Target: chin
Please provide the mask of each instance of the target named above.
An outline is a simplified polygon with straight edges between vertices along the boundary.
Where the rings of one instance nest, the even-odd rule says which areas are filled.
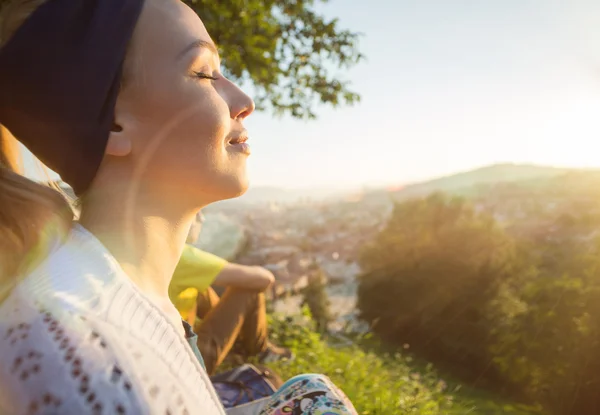
[[[223,200],[236,198],[245,194],[249,187],[249,181],[246,175],[244,175],[233,177],[227,178],[230,179],[223,183],[219,190],[219,200]]]

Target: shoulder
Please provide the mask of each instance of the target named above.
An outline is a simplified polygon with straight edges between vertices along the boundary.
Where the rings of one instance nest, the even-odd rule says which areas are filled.
[[[97,413],[101,407],[103,413],[179,413],[197,407],[199,400],[206,403],[199,407],[207,414],[220,413],[207,376],[199,370],[199,365],[188,346],[164,317],[137,289],[118,266],[112,256],[92,237],[80,238],[76,235],[49,256],[46,261],[18,284],[0,305],[0,385],[0,413],[25,413],[38,411],[42,413]]]
[[[189,270],[195,270],[197,275],[206,272],[211,273],[216,271],[217,273],[227,265],[228,261],[213,254],[199,249],[191,245],[186,244],[176,268],[173,278],[175,279]]]
[[[45,304],[58,304],[65,309],[88,311],[93,308],[97,314],[109,304],[114,296],[116,290],[124,284],[125,278],[121,275],[122,271],[114,259],[102,245],[99,241],[80,227],[75,227],[66,242],[57,246],[41,264],[22,279],[14,290],[16,296],[28,297],[33,301]]]
[[[66,309],[57,304],[40,306],[14,292],[0,306],[0,354],[2,361],[0,368],[0,413],[41,413],[84,414],[91,413],[129,414],[201,413],[208,415],[223,414],[206,373],[197,373],[191,365],[184,367],[183,363],[192,362],[193,353],[185,349],[171,352],[169,362],[157,350],[159,344],[171,348],[175,340],[163,339],[159,327],[147,327],[156,338],[153,344],[137,337],[133,331],[124,327],[117,327],[93,314],[83,314],[78,310]]]
[[[189,244],[185,244],[180,260],[180,262],[184,263],[193,262],[204,263],[208,262],[213,263],[228,263],[228,261],[216,255],[206,251],[200,249],[194,246]]]
[[[0,352],[3,362],[0,372],[0,382],[3,386],[0,396],[0,408],[11,413],[92,413],[96,412],[119,413],[142,413],[140,396],[133,388],[101,330],[95,330],[93,325],[83,317],[58,307],[38,307],[14,292],[0,307]]]

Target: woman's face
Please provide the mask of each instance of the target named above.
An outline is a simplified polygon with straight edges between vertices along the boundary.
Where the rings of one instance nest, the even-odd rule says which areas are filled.
[[[114,163],[127,166],[128,171],[141,186],[169,197],[175,197],[193,204],[203,204],[240,195],[247,189],[246,162],[249,153],[243,121],[254,109],[254,101],[220,73],[220,60],[214,44],[199,17],[180,0],[147,0],[132,39],[125,69],[123,86],[116,106],[115,123],[121,127],[110,135],[126,139],[131,145],[131,152],[126,156],[112,159]]]

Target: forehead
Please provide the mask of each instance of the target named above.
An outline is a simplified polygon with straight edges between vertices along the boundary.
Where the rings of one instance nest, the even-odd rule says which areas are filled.
[[[148,65],[173,64],[179,53],[192,43],[199,40],[210,42],[212,41],[204,25],[196,13],[179,0],[146,0],[145,4],[137,24],[132,41],[130,53],[135,61]]]

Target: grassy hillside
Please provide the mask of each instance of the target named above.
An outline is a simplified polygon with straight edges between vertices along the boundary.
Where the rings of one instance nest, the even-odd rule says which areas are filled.
[[[297,358],[291,362],[280,362],[270,365],[274,369],[285,379],[289,378],[301,373],[323,373],[330,377],[350,397],[360,415],[461,415],[465,414],[482,415],[528,415],[541,414],[538,410],[521,405],[491,398],[481,391],[466,387],[446,378],[442,379],[431,366],[413,360],[407,349],[400,352],[386,352],[370,339],[360,339],[352,344],[341,344],[333,339],[323,340],[311,328],[306,319],[299,318],[293,319],[274,316],[270,320],[271,337],[278,343],[292,348]]]
[[[416,197],[424,196],[431,193],[440,191],[451,193],[458,193],[466,196],[477,191],[478,188],[497,183],[516,182],[538,180],[558,177],[567,173],[578,171],[573,169],[557,168],[544,166],[509,164],[497,164],[428,181],[409,185],[402,188],[394,192],[393,196],[400,200]]]

